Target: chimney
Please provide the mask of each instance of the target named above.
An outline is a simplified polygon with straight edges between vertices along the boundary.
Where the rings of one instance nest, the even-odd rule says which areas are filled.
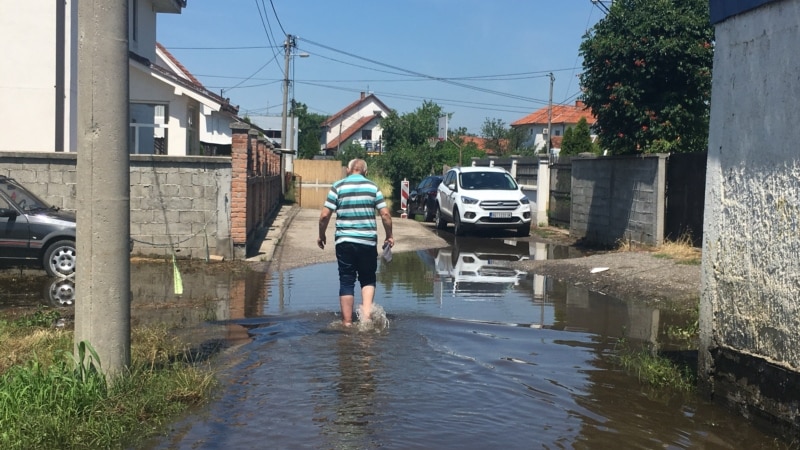
[[[360,98],[361,100],[365,99],[365,92],[361,91],[363,92],[360,92]]]
[[[576,100],[575,104],[576,108],[584,109],[585,107],[585,105],[583,101],[581,100]]]

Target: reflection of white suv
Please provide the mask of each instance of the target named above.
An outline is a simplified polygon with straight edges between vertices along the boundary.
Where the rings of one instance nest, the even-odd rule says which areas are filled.
[[[454,223],[454,235],[462,235],[469,229],[515,229],[518,236],[529,236],[531,224],[531,212],[529,200],[510,174],[505,169],[498,167],[464,167],[454,168],[447,172],[437,191],[437,208],[435,221],[438,229],[445,229],[448,222]]]

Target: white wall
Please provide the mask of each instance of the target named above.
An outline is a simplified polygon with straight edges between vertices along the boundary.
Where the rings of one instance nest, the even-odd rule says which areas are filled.
[[[700,320],[701,328],[701,374],[713,374],[714,348],[765,359],[775,366],[796,371],[800,370],[800,257],[800,160],[798,151],[800,111],[796,103],[800,97],[800,55],[796,47],[800,39],[800,0],[774,2],[716,24],[706,191]]]
[[[55,126],[56,41],[55,37],[56,9],[50,0],[31,0],[22,2],[0,1],[0,51],[3,68],[0,73],[0,116],[5,132],[0,133],[0,151],[23,151],[54,152]]]

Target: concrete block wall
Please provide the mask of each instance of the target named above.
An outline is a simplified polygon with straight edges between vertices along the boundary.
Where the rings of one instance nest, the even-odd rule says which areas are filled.
[[[598,157],[573,158],[571,180],[571,210],[570,235],[591,244],[614,246],[620,241],[628,241],[655,246],[663,243],[665,206],[666,154],[654,154],[638,156]]]
[[[795,47],[800,40],[800,0],[782,0],[762,2],[712,2],[712,17],[719,17],[715,27],[715,44],[706,189],[700,318],[700,383],[713,398],[748,417],[782,425],[795,440],[800,430],[800,257],[800,163],[797,146],[800,141],[800,109],[796,106],[800,95],[800,55]]]
[[[135,241],[135,254],[154,256],[171,256],[174,249],[178,257],[204,259],[211,254],[233,258],[230,230],[231,169],[229,157],[173,157],[142,155],[131,155],[131,234]]]
[[[133,255],[169,256],[175,248],[179,257],[205,258],[207,253],[233,258],[230,234],[231,174],[231,159],[226,157],[180,157],[141,155],[130,155],[130,174],[131,236],[135,241]],[[0,156],[0,174],[15,178],[33,192],[54,205],[73,212],[76,208],[77,180],[77,153],[3,152]]]

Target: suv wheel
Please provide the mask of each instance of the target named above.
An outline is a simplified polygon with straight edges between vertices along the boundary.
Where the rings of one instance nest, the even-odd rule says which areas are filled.
[[[70,240],[63,240],[53,243],[48,247],[43,256],[43,266],[48,275],[56,277],[67,277],[71,276],[75,273],[76,265],[76,251],[75,242]]]
[[[426,222],[431,222],[434,220],[435,212],[434,213],[434,208],[431,207],[426,203],[423,210],[424,220]]]
[[[437,207],[435,213],[435,224],[437,229],[442,230],[446,229],[447,223],[444,219],[441,212],[441,209]]]
[[[454,208],[453,212],[454,228],[454,236],[463,236],[465,230],[460,218],[460,214],[457,208]]]

